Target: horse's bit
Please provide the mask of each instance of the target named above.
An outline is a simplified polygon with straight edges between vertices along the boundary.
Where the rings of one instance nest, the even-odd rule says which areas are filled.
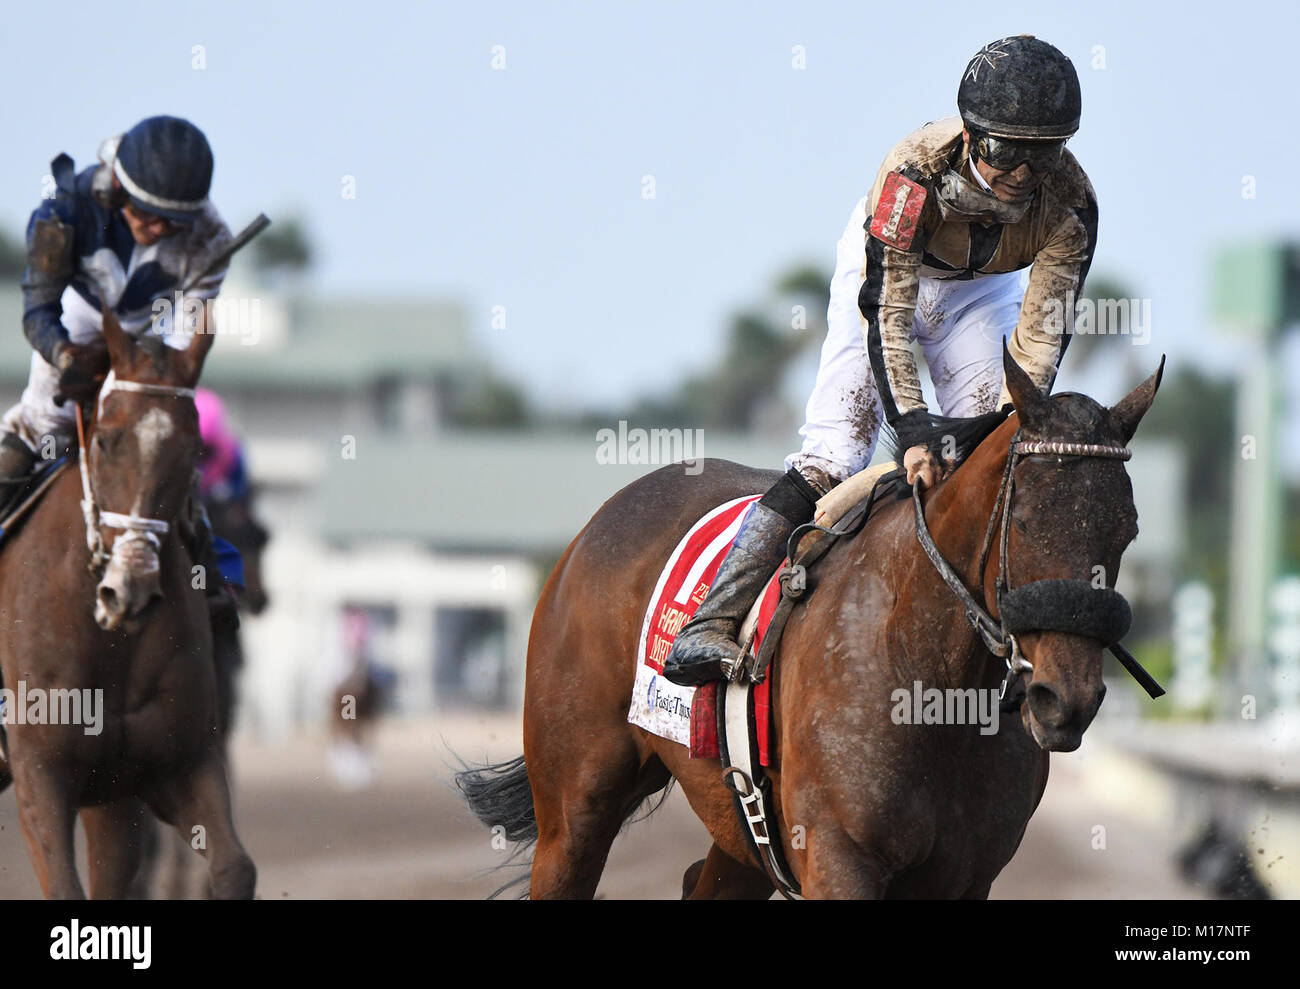
[[[111,554],[105,551],[101,526],[122,530],[124,534],[115,541],[113,552],[131,556],[146,550],[156,554],[160,547],[160,538],[168,533],[171,524],[163,520],[102,510],[97,506],[90,482],[88,460],[81,409],[79,404],[76,410],[78,437],[80,447],[79,464],[83,495],[81,506],[86,526],[87,545],[91,555],[90,570],[94,572],[107,563]],[[98,411],[101,418],[104,400],[113,390],[194,399],[196,389],[162,384],[145,383],[118,379],[110,369],[98,394]]]
[[[999,527],[999,569],[996,585],[996,598],[1000,619],[994,619],[972,594],[939,551],[926,525],[919,481],[912,487],[918,540],[937,571],[964,606],[966,618],[993,654],[1005,660],[1007,669],[999,694],[1004,707],[1016,708],[1020,703],[1014,692],[1024,674],[1033,672],[1033,665],[1022,655],[1017,636],[1019,632],[1048,629],[1100,638],[1153,699],[1165,691],[1118,642],[1127,632],[1132,616],[1126,601],[1116,591],[1081,580],[1042,580],[1010,590],[1008,554],[1010,509],[1014,491],[1013,471],[1022,457],[1042,454],[1127,460],[1133,455],[1128,447],[1068,442],[1022,440],[1018,431],[1010,445],[1005,470],[986,530],[977,571],[982,582],[995,532]],[[1049,596],[1069,606],[1069,616],[1044,614],[1043,598]]]

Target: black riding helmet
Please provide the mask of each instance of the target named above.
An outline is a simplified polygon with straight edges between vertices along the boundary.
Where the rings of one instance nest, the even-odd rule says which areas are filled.
[[[143,120],[123,135],[115,150],[112,170],[122,187],[122,192],[136,209],[182,223],[193,221],[205,204],[210,188],[214,165],[212,151],[202,131],[187,120],[168,116],[157,116]]]
[[[1059,49],[1030,35],[1003,38],[984,46],[968,63],[958,90],[958,109],[971,138],[972,152],[999,170],[1011,170],[1024,160],[1036,171],[1048,171],[1058,163],[1066,140],[1078,130],[1081,111],[1081,92],[1077,74],[1071,61]]]

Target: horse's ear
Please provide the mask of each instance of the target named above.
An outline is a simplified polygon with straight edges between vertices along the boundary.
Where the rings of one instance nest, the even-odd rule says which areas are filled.
[[[211,315],[211,308],[205,301],[195,331],[186,349],[180,352],[181,376],[186,386],[191,387],[196,385],[200,377],[204,362],[215,341],[215,329],[210,325]]]
[[[1022,427],[1033,431],[1045,425],[1049,403],[1026,373],[1020,367],[1011,355],[1004,338],[1003,345],[1003,364],[1007,390],[1010,395]]]
[[[108,349],[111,364],[119,368],[129,364],[130,352],[135,343],[131,338],[122,328],[118,320],[107,302],[103,302],[101,307],[102,323],[102,333]]]
[[[1157,370],[1110,410],[1120,430],[1126,444],[1132,439],[1141,420],[1151,406],[1161,381],[1166,357],[1163,354]]]

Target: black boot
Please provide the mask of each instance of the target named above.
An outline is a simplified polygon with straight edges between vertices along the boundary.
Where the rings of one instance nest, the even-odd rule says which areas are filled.
[[[663,673],[670,682],[692,687],[725,677],[724,663],[733,664],[742,652],[736,640],[742,623],[776,568],[785,557],[789,537],[798,526],[812,520],[818,493],[796,470],[791,470],[753,506],[721,566],[709,592],[692,619],[682,627],[666,660]]]
[[[3,432],[0,436],[0,512],[3,512],[25,487],[30,479],[37,456],[16,434]]]

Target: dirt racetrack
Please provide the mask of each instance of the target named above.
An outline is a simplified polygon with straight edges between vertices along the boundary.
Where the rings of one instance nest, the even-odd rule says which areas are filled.
[[[260,898],[482,898],[500,884],[503,874],[483,875],[507,854],[493,848],[490,834],[469,816],[449,782],[452,762],[447,746],[469,761],[509,758],[521,752],[518,716],[460,713],[418,720],[391,720],[379,727],[375,739],[380,773],[372,786],[355,792],[342,789],[329,774],[321,735],[305,735],[275,748],[241,738],[235,746],[236,816],[245,844],[259,867]],[[1079,753],[1054,757],[1049,788],[1018,854],[993,887],[993,898],[1177,898],[1200,895],[1175,875],[1168,831],[1102,806],[1085,778],[1087,742]],[[679,895],[682,871],[706,852],[710,839],[676,791],[657,814],[625,831],[615,844],[598,896],[609,898],[673,898]],[[0,796],[0,898],[39,897],[11,789]],[[1106,849],[1094,849],[1093,830],[1099,824],[1106,826]]]

